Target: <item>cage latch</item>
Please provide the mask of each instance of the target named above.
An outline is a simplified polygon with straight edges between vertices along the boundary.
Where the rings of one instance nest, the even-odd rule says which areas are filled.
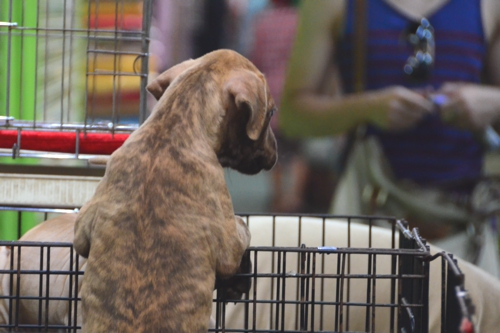
[[[414,333],[415,331],[416,324],[415,321],[415,314],[414,316],[412,309],[407,305],[409,305],[404,296],[403,298],[402,296],[401,301],[402,304],[405,308],[407,313],[411,331],[409,332],[404,328],[401,329],[401,332],[404,333]]]

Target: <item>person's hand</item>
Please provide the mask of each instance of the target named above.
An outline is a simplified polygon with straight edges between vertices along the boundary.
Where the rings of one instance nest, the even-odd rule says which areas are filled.
[[[373,109],[370,121],[375,125],[383,129],[391,131],[402,131],[413,127],[421,121],[423,117],[433,112],[435,108],[434,104],[422,94],[400,86],[384,88],[370,94],[372,98],[371,102]]]
[[[466,83],[446,83],[439,89],[438,93],[446,97],[440,108],[441,118],[447,123],[463,129],[474,130],[482,130],[500,118],[500,89],[483,85]]]

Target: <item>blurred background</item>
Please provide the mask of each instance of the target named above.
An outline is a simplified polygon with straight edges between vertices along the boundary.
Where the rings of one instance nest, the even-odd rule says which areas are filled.
[[[147,115],[156,103],[149,94],[141,94],[148,81],[175,64],[220,48],[233,49],[250,59],[266,76],[278,107],[281,94],[287,62],[296,31],[298,0],[216,0],[210,1],[188,0],[98,0],[84,1],[0,0],[0,85],[7,88],[0,91],[0,129],[5,128],[0,137],[2,172],[12,172],[25,165],[60,166],[65,174],[72,167],[87,167],[86,160],[29,154],[30,144],[41,146],[41,150],[53,145],[56,151],[66,142],[75,139],[43,137],[46,131],[55,129],[61,132],[111,129],[115,140],[120,133],[131,132]],[[277,124],[279,113],[274,117],[272,126],[278,138],[279,161],[274,170],[249,177],[228,169],[226,176],[236,212],[300,212],[327,213],[336,178],[336,158],[331,150],[342,147],[342,139],[311,140],[306,143],[283,139]],[[145,15],[144,10],[152,12],[152,16]]]
[[[276,103],[279,108],[287,64],[296,33],[299,0],[56,0],[0,0],[0,87],[0,129],[0,173],[31,173],[33,166],[50,168],[41,173],[101,176],[104,168],[90,167],[84,155],[111,153],[147,117],[156,102],[145,90],[148,81],[175,64],[220,48],[233,49],[250,59],[265,74]],[[321,139],[293,140],[284,138],[278,126],[279,110],[273,119],[272,126],[278,140],[279,161],[272,171],[249,177],[227,169],[226,178],[236,212],[327,213],[338,178],[340,157],[345,146],[343,136]],[[7,198],[18,192],[18,187],[0,186],[0,196]],[[498,157],[487,157],[486,168],[499,170]],[[0,219],[0,237],[10,233],[2,227]],[[98,136],[105,132],[112,136]],[[29,223],[22,230],[32,227]],[[101,145],[107,145],[103,152]]]

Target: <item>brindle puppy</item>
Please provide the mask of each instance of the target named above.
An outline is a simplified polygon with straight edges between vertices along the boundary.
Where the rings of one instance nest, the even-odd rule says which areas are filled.
[[[211,312],[213,291],[216,277],[229,277],[237,271],[242,257],[249,244],[251,234],[242,219],[234,215],[232,203],[224,178],[223,167],[230,167],[247,174],[254,174],[263,169],[269,170],[275,164],[277,157],[275,138],[268,124],[275,107],[264,77],[251,62],[233,51],[220,50],[175,66],[158,77],[147,88],[159,101],[148,119],[111,157],[107,164],[106,172],[92,199],[84,205],[76,220],[74,247],[79,254],[89,258],[81,292],[83,311],[83,330],[87,332],[206,332]]]

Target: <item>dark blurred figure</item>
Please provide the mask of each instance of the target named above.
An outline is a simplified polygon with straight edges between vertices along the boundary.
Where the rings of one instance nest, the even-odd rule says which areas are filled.
[[[226,31],[226,27],[228,11],[228,7],[225,0],[211,0],[207,1],[203,1],[202,12],[202,22],[195,33],[193,41],[193,46],[194,58],[197,58],[217,49],[225,48]]]

